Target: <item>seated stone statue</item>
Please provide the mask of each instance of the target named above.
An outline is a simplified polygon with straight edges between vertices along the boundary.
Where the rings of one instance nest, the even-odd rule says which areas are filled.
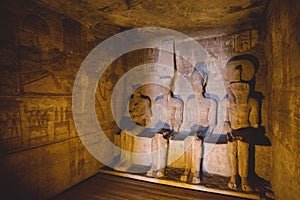
[[[164,176],[164,173],[167,160],[167,150],[168,140],[172,134],[178,131],[181,123],[182,123],[182,102],[178,99],[172,97],[170,90],[164,90],[163,95],[158,97],[155,103],[154,107],[156,107],[155,115],[160,118],[160,120],[165,122],[164,126],[156,133],[152,140],[152,164],[151,169],[147,172],[147,176],[156,177],[160,177]]]
[[[252,190],[252,189],[247,180],[248,176],[249,158],[249,143],[251,142],[255,128],[258,128],[259,124],[259,106],[257,100],[253,98],[249,97],[250,91],[250,87],[249,83],[242,81],[230,83],[228,90],[228,99],[226,99],[222,102],[223,106],[226,106],[226,111],[227,115],[225,124],[225,128],[228,133],[228,149],[231,168],[231,177],[229,182],[228,187],[236,190],[238,187],[237,182],[238,174],[241,178],[241,190],[248,192]]]
[[[139,159],[137,154],[134,155],[134,152],[138,152],[146,150],[148,154],[149,147],[142,147],[141,142],[146,140],[150,145],[152,161],[151,168],[147,173],[148,176],[155,177],[163,177],[167,159],[167,153],[168,137],[174,132],[178,130],[182,120],[182,103],[177,99],[172,97],[171,91],[167,88],[155,85],[146,85],[139,88],[134,92],[129,101],[129,111],[130,117],[123,117],[121,125],[123,123],[120,133],[120,145],[122,150],[119,161],[114,168],[121,171],[126,171]],[[146,165],[149,163],[143,163]]]
[[[133,144],[134,136],[138,134],[142,130],[140,126],[144,127],[150,123],[151,113],[151,104],[150,99],[143,95],[141,92],[137,91],[137,92],[133,93],[129,101],[129,109],[130,117],[123,117],[120,123],[121,127],[120,136],[120,148],[124,150],[121,153],[120,158],[118,162],[113,168],[120,171],[127,171],[132,164],[132,160]]]
[[[213,129],[216,124],[216,118],[217,104],[215,100],[206,98],[204,96],[205,89],[207,77],[207,72],[203,71],[196,70],[192,73],[191,82],[195,95],[188,99],[185,105],[188,112],[187,121],[195,121],[196,119],[196,124],[190,124],[190,133],[185,140],[185,153],[184,157],[185,161],[185,169],[184,173],[179,180],[186,182],[188,180],[188,176],[192,174],[192,183],[196,184],[200,183],[200,179],[201,163],[203,148],[203,141],[205,137],[213,132]],[[195,104],[198,108],[198,112],[195,112],[196,108],[194,108]]]

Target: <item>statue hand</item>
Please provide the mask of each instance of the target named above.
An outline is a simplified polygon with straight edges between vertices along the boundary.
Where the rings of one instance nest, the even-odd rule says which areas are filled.
[[[208,136],[212,136],[214,130],[214,126],[210,126],[208,132]]]
[[[232,131],[231,127],[229,122],[225,122],[223,126],[223,131],[227,133]]]

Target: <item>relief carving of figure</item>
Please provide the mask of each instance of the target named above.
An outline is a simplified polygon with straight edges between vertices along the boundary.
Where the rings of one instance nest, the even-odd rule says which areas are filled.
[[[122,151],[120,157],[119,161],[114,168],[121,171],[126,171],[132,164],[132,158],[131,154],[133,151],[133,142],[134,136],[139,129],[133,125],[134,123],[142,127],[146,126],[150,123],[151,117],[151,103],[150,98],[142,94],[143,91],[137,90],[132,95],[129,100],[129,111],[130,117],[123,117],[120,123],[121,124],[120,141],[120,147],[125,151]]]
[[[211,134],[216,124],[216,118],[217,104],[215,100],[206,98],[204,97],[205,89],[207,82],[208,73],[206,69],[206,65],[203,63],[197,63],[194,72],[192,73],[191,82],[194,92],[194,97],[190,98],[186,103],[186,109],[189,110],[188,113],[188,121],[192,121],[189,118],[196,120],[196,124],[191,124],[191,131],[189,135],[185,140],[187,145],[189,145],[185,150],[185,170],[183,174],[180,179],[185,182],[188,180],[188,176],[192,174],[192,183],[196,184],[200,183],[200,179],[201,163],[203,148],[203,141],[206,136]],[[193,112],[193,110],[197,110],[192,106],[196,104],[191,103],[192,101],[197,102],[198,108],[198,112]]]
[[[246,76],[242,74],[243,69],[242,65],[238,65],[234,70],[234,81],[230,82],[228,89],[228,99],[223,99],[222,106],[226,106],[225,130],[227,131],[228,139],[228,149],[231,171],[231,177],[229,182],[228,187],[235,190],[238,189],[238,182],[237,180],[239,175],[241,179],[241,184],[240,186],[242,190],[248,192],[253,190],[248,182],[249,160],[249,144],[251,144],[253,137],[254,132],[255,134],[255,129],[259,127],[259,106],[258,101],[254,98],[250,97],[250,84],[246,81],[241,78]]]
[[[152,164],[151,169],[147,172],[147,176],[158,177],[158,178],[164,176],[164,173],[167,160],[167,150],[168,140],[173,133],[178,132],[179,128],[182,123],[182,111],[183,107],[182,102],[178,99],[174,98],[170,89],[164,89],[163,95],[159,99],[155,101],[154,109],[157,105],[157,111],[154,115],[161,117],[160,121],[164,123],[164,125],[154,136],[152,140]]]
[[[171,93],[171,90],[165,90],[163,97],[164,98],[159,99],[154,103],[163,107],[161,108],[164,109],[165,113],[165,119],[164,121],[170,126],[171,130],[178,131],[182,122],[182,106],[183,108],[182,102],[178,99],[174,98]]]

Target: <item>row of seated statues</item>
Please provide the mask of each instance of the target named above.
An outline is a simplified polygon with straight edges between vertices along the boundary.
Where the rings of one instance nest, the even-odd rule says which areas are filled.
[[[125,171],[131,159],[126,152],[133,152],[133,138],[130,132],[137,132],[136,128],[128,125],[127,121],[130,120],[141,127],[147,127],[134,136],[141,137],[151,138],[151,146],[152,158],[151,167],[147,172],[147,176],[154,177],[163,177],[168,157],[168,145],[173,141],[184,141],[184,164],[185,168],[183,173],[180,177],[181,181],[186,182],[190,179],[193,184],[199,184],[201,181],[201,162],[203,155],[203,142],[214,134],[214,129],[217,124],[217,113],[218,107],[223,106],[225,111],[225,116],[223,124],[223,131],[227,138],[228,144],[228,156],[230,163],[230,167],[231,175],[228,187],[235,190],[239,188],[247,192],[252,191],[252,186],[248,183],[249,151],[249,145],[253,139],[253,133],[259,126],[259,106],[258,101],[254,98],[250,97],[251,85],[249,81],[253,79],[254,73],[246,74],[242,73],[249,73],[244,69],[253,64],[248,60],[236,57],[226,64],[233,67],[229,82],[227,89],[227,97],[218,103],[213,99],[204,96],[208,78],[208,72],[203,68],[199,68],[195,67],[191,77],[191,84],[194,94],[190,96],[184,101],[173,94],[171,89],[172,81],[169,82],[170,88],[168,88],[152,85],[145,85],[135,90],[129,101],[129,109],[130,117],[126,117],[122,119],[123,129],[120,133],[120,142],[121,148],[126,151],[121,153],[119,162],[114,167],[116,170]],[[238,186],[238,177],[242,178]]]

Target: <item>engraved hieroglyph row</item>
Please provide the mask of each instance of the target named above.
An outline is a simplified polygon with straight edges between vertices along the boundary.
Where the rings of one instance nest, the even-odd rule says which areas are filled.
[[[32,97],[28,98],[24,97],[23,98],[7,99],[1,99],[0,120],[1,145],[9,151],[11,150],[27,148],[41,144],[45,144],[69,138],[75,136],[75,130],[72,117],[71,106],[71,97]]]

